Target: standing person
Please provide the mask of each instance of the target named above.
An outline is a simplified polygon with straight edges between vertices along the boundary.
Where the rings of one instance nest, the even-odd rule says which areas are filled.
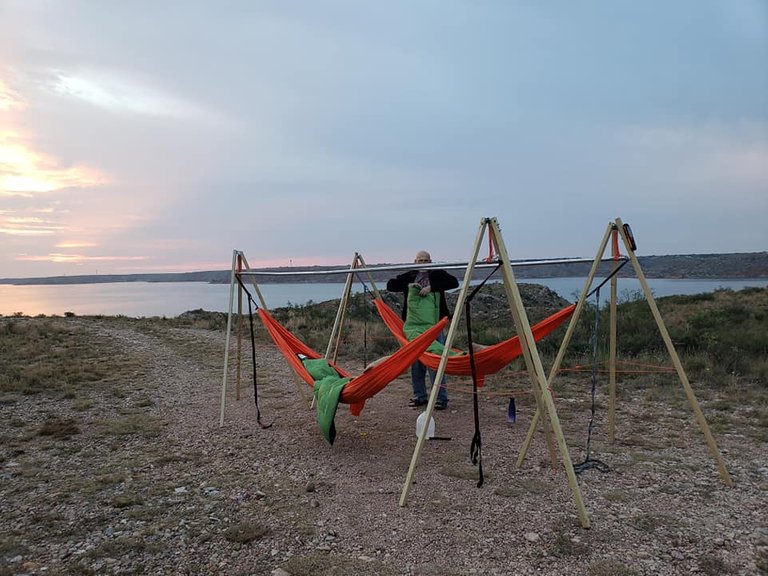
[[[427,321],[422,326],[421,331],[442,318],[450,315],[445,296],[445,291],[457,288],[459,284],[458,279],[445,271],[437,269],[418,269],[403,273],[387,281],[386,289],[392,292],[400,292],[404,295],[402,318],[406,325],[406,336],[415,336],[407,333],[409,324]],[[416,407],[425,405],[429,402],[426,386],[426,373],[429,372],[433,387],[435,385],[436,371],[429,369],[420,361],[416,361],[411,367],[413,397],[409,402],[409,406]],[[444,410],[448,405],[448,396],[445,377],[443,377],[435,406],[435,410]],[[418,264],[432,263],[430,254],[423,250],[417,253],[414,262]],[[432,308],[432,314],[422,315],[420,310]],[[436,341],[444,343],[445,339],[442,333]]]

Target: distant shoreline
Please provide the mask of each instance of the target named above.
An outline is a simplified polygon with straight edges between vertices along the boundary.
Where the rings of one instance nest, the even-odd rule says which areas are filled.
[[[663,256],[639,256],[638,260],[645,275],[649,278],[688,279],[759,279],[768,278],[768,252],[750,253],[673,255]],[[176,273],[123,274],[58,276],[34,278],[0,278],[0,285],[54,285],[141,282],[201,282],[213,284],[229,284],[231,276],[230,270]],[[253,269],[264,272],[313,272],[313,276],[264,276],[257,279],[260,284],[306,283],[344,283],[346,274],[321,274],[326,270],[338,270],[341,266],[313,266],[309,267],[278,267]],[[534,266],[514,268],[518,279],[532,278],[584,277],[589,274],[591,263],[543,264]],[[374,280],[381,281],[390,277],[393,272],[372,272]],[[631,265],[626,265],[620,273],[621,277],[635,277]],[[600,265],[601,272],[611,269],[609,262]],[[475,277],[485,277],[486,271],[476,271]]]

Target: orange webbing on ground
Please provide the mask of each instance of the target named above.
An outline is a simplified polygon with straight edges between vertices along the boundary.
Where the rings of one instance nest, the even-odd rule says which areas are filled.
[[[354,377],[347,383],[342,392],[340,401],[349,405],[353,415],[359,415],[364,406],[365,400],[375,395],[416,361],[441,332],[449,319],[444,319],[377,365],[365,370],[360,376]],[[257,313],[274,342],[297,374],[312,387],[315,382],[297,355],[302,354],[312,359],[323,358],[320,354],[310,348],[279,323],[266,310],[258,309]],[[350,373],[342,369],[329,361],[330,365],[343,377],[351,377]]]

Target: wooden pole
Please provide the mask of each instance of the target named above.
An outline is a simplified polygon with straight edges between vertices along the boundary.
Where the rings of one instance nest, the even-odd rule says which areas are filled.
[[[236,374],[236,400],[240,400],[241,394],[241,373],[242,341],[242,330],[243,294],[242,287],[238,284],[238,312],[236,328],[237,338]]]
[[[439,389],[447,364],[448,354],[453,342],[456,331],[459,324],[467,292],[470,286],[474,264],[478,255],[484,232],[488,224],[488,218],[483,218],[473,248],[473,253],[469,261],[470,263],[465,271],[464,280],[455,307],[453,316],[449,326],[443,352],[431,390],[425,413],[425,422],[429,422],[432,415]],[[418,437],[401,495],[400,502],[401,507],[406,505],[415,472],[428,432],[428,426],[424,425]]]
[[[503,275],[505,288],[523,350],[526,362],[530,363],[529,370],[539,388],[539,393],[546,405],[546,409],[560,449],[561,456],[576,505],[582,527],[589,528],[589,521],[569,454],[546,378],[522,301],[511,267],[507,253],[495,218],[483,218],[479,229],[470,261],[476,261],[485,229],[490,226],[492,237],[503,264]],[[440,382],[445,371],[447,360],[469,287],[474,267],[469,267],[466,271],[463,285],[458,298],[434,383]],[[424,427],[419,435],[400,501],[401,507],[406,504],[416,467],[427,436],[427,427]],[[425,417],[428,422],[432,413],[439,389],[439,385],[433,385],[427,406]]]
[[[348,278],[349,281],[346,287],[340,306],[341,316],[339,325],[339,329],[336,336],[334,349],[332,357],[329,359],[334,363],[336,363],[340,347],[343,332],[343,328],[346,321],[347,311],[349,304],[349,299],[351,291],[352,277],[351,273]]]
[[[246,271],[250,270],[246,257],[242,251],[233,250],[230,283],[230,289],[228,315],[226,332],[224,365],[222,382],[220,416],[220,428],[224,425],[225,404],[226,396],[227,379],[229,364],[229,356],[230,340],[232,328],[232,319],[234,304],[234,292],[236,273],[242,270]],[[259,300],[262,309],[268,310],[265,300],[254,278],[251,275],[251,282]],[[237,379],[239,392],[240,372],[240,340],[238,339],[238,355],[237,360],[238,366]],[[238,296],[239,317],[242,316],[241,311],[241,307],[242,287],[238,284],[239,289]],[[240,333],[238,330],[238,337]]]
[[[565,334],[556,357],[550,370],[548,382],[548,386],[552,386],[581,314],[583,308],[586,302],[586,298],[606,248],[613,227],[613,223],[609,223],[603,237],[589,273],[578,299],[576,307],[570,320]],[[524,441],[518,456],[516,467],[521,467],[531,443],[534,434],[540,417],[540,411],[538,407],[533,416]]]
[[[540,393],[543,400],[559,447],[561,459],[564,467],[577,509],[580,522],[583,528],[590,528],[590,523],[583,500],[554,402],[531,328],[523,305],[522,300],[512,269],[507,251],[496,219],[492,218],[489,225],[496,249],[502,261],[502,273],[507,297],[513,316],[522,348],[527,351],[524,355],[529,373],[535,384],[539,386]]]
[[[228,315],[225,343],[225,352],[223,373],[221,393],[220,420],[220,427],[223,427],[224,423],[225,405],[229,355],[230,337],[232,322],[232,316],[234,301],[234,293],[235,273],[237,257],[239,253],[237,250],[233,250],[231,270],[230,289]]]
[[[330,359],[335,363],[338,352],[342,328],[345,318],[346,309],[353,279],[353,274],[352,270],[357,266],[359,253],[355,253],[353,260],[350,266],[350,271],[347,275],[345,285],[329,339],[326,351],[325,358]],[[331,353],[333,349],[333,356]]]
[[[254,289],[259,300],[259,303],[262,309],[269,311],[264,298],[260,290],[259,286],[255,280],[255,278],[251,275],[251,284]],[[251,270],[247,260],[244,254],[240,252],[243,264],[243,271],[249,271]]]
[[[367,269],[367,266],[361,255],[357,255],[361,264],[362,268],[366,268],[366,274],[370,283],[371,283],[372,289],[374,293],[374,297],[381,300],[381,296],[377,287],[371,271]]]
[[[633,266],[636,275],[640,283],[663,340],[677,372],[690,406],[703,433],[711,454],[718,468],[722,480],[728,487],[732,486],[732,480],[726,468],[724,461],[699,405],[684,369],[662,318],[655,300],[628,237],[621,219],[617,218],[615,222]]]
[[[617,276],[613,275],[610,281],[610,295],[609,344],[609,441],[612,445],[615,440],[616,385],[617,336]],[[613,267],[615,271],[619,264],[618,260],[619,256],[618,245],[618,232],[615,226],[611,233],[612,243],[612,254],[614,261]]]

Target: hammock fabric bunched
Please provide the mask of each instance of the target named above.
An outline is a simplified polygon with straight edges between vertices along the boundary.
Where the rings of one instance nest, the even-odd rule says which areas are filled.
[[[474,361],[478,379],[478,386],[482,386],[486,375],[496,373],[522,354],[522,349],[519,338],[516,336],[490,346],[474,351]],[[375,298],[374,302],[381,317],[391,332],[401,345],[407,345],[409,341],[403,330],[404,323],[398,314],[381,299]],[[531,327],[535,342],[552,332],[571,316],[575,310],[577,304],[572,304]],[[462,353],[455,355],[449,355],[447,360],[446,373],[452,375],[472,376],[472,368],[469,354]],[[442,355],[426,352],[418,359],[431,369],[437,370]]]
[[[339,399],[342,403],[349,404],[351,413],[356,416],[360,414],[364,406],[365,400],[378,393],[416,361],[443,329],[448,320],[446,318],[378,364],[364,371],[361,375],[353,377],[346,371],[332,363],[328,363],[341,378],[351,378],[344,386]],[[321,359],[323,356],[310,348],[279,323],[265,309],[258,309],[257,313],[274,342],[297,374],[313,388],[316,380],[299,357],[299,353],[309,359]]]

